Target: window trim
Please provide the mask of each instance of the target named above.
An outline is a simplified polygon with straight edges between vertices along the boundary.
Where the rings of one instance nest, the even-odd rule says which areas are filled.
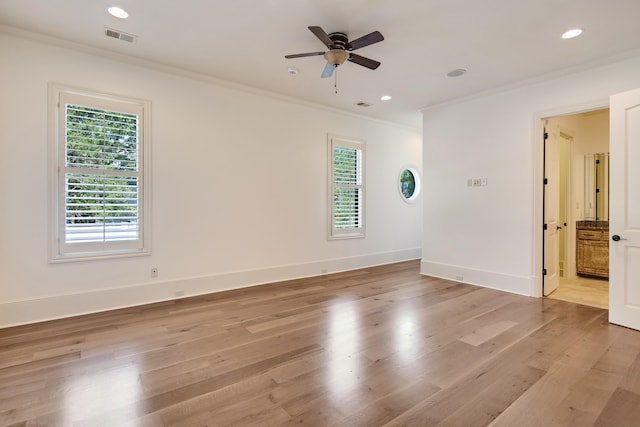
[[[121,257],[149,255],[151,247],[151,185],[150,178],[151,152],[150,148],[151,132],[151,101],[77,88],[57,83],[48,83],[48,189],[49,221],[49,259],[51,263]],[[139,175],[141,182],[139,188],[139,237],[136,241],[120,244],[108,242],[87,245],[86,249],[77,251],[66,251],[63,240],[63,229],[65,225],[64,205],[65,201],[64,154],[65,142],[64,133],[65,107],[59,102],[62,96],[89,98],[92,106],[129,112],[134,111],[139,112],[138,122]],[[84,244],[77,244],[79,249]]]
[[[364,238],[366,233],[366,141],[328,134],[327,140],[328,156],[328,239],[332,240]],[[336,146],[356,149],[361,151],[361,179],[362,184],[358,186],[362,191],[362,196],[359,204],[361,221],[361,226],[342,229],[334,228],[334,147]]]
[[[410,204],[414,204],[417,200],[420,195],[421,189],[421,179],[418,171],[416,167],[410,166],[404,166],[400,171],[398,175],[397,184],[399,194],[402,200],[406,203]],[[405,197],[402,187],[402,183],[401,178],[404,171],[409,171],[413,175],[414,179],[415,186],[413,194],[409,197]]]

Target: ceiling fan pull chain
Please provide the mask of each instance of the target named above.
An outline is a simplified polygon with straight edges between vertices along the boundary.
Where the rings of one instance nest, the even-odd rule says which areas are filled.
[[[335,65],[334,76],[334,83],[335,93],[337,96],[338,92],[337,83],[338,67],[339,66]]]

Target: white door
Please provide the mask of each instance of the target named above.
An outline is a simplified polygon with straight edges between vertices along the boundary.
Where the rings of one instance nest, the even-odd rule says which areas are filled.
[[[640,330],[640,88],[632,91],[614,95],[610,100],[610,226],[609,257],[610,261],[609,276],[610,293],[609,312],[609,322]]]
[[[559,198],[560,154],[556,135],[551,132],[545,132],[544,148],[545,158],[545,163],[544,168],[545,172],[544,199],[544,265],[545,273],[543,279],[543,292],[544,296],[550,295],[559,286]]]

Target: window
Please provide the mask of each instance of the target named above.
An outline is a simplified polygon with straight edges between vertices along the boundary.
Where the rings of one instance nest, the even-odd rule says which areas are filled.
[[[413,203],[417,198],[420,192],[420,183],[419,176],[416,170],[412,168],[404,168],[400,173],[398,181],[398,187],[403,200],[408,203]]]
[[[148,168],[144,161],[148,156],[149,102],[119,98],[52,86],[50,91],[52,104],[51,155],[52,260],[58,260],[139,254],[148,252],[149,221],[148,208]]]
[[[349,140],[329,136],[330,162],[329,172],[330,180],[330,228],[329,239],[364,237],[365,232],[364,215],[364,201],[365,193],[364,178],[365,142]]]

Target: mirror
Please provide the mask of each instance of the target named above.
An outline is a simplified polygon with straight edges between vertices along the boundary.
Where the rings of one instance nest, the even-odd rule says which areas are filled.
[[[584,184],[585,195],[584,193],[585,220],[608,221],[609,217],[609,153],[597,153],[595,154],[589,154],[585,155],[584,175]]]

